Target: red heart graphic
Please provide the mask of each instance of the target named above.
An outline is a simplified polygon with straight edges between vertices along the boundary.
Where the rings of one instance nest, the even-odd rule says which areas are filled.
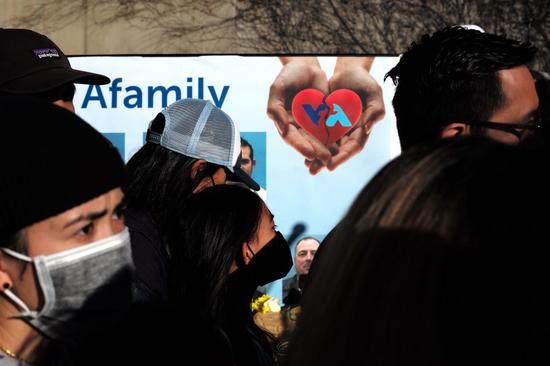
[[[328,140],[328,131],[324,123],[324,122],[329,111],[324,101],[325,95],[321,92],[315,89],[306,89],[299,92],[294,98],[292,104],[292,113],[295,120],[301,127],[323,144]],[[312,110],[318,110],[321,105],[325,106],[324,110],[318,112],[319,116],[318,123],[314,123],[310,117],[307,109],[309,105]]]
[[[339,89],[334,91],[325,98],[323,93],[315,89],[306,89],[299,92],[294,98],[292,104],[292,113],[295,120],[301,127],[327,147],[331,146],[356,125],[362,112],[362,103],[360,98],[354,91],[347,89]]]

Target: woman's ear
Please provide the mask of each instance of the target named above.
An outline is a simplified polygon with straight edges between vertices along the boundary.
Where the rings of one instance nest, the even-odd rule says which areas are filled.
[[[191,176],[192,180],[196,180],[196,179],[200,172],[204,171],[207,167],[207,163],[206,160],[200,159],[193,163],[191,170]]]
[[[463,123],[451,123],[443,128],[441,135],[442,138],[450,138],[462,135],[466,133],[467,131],[467,126]]]
[[[245,241],[242,246],[242,251],[243,260],[245,265],[248,265],[253,256],[253,254],[249,248],[249,247]]]

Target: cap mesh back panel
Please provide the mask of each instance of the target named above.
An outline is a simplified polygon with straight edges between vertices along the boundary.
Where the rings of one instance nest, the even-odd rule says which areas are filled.
[[[200,141],[196,148],[197,154],[204,154],[208,153],[213,159],[218,160],[213,162],[230,167],[232,166],[233,142],[234,135],[233,128],[233,124],[230,118],[225,113],[218,109],[213,109],[208,118],[205,126],[200,136]]]
[[[193,136],[198,121],[204,108],[208,102],[203,100],[199,100],[183,99],[171,105],[163,112],[166,118],[166,125],[161,138],[161,145],[169,149],[185,155],[226,166],[231,166],[233,130],[233,125],[228,116],[216,108],[213,108],[205,124],[201,134]],[[191,142],[198,137],[199,141],[194,144],[196,148],[190,149]]]

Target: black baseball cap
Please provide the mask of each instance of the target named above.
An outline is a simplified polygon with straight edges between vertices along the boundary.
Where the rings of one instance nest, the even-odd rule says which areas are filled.
[[[55,43],[45,36],[31,30],[23,29],[0,29],[0,48],[2,56],[0,58],[0,92],[15,94],[34,94],[47,91],[68,83],[103,85],[109,83],[110,79],[104,75],[73,69],[67,58]]]

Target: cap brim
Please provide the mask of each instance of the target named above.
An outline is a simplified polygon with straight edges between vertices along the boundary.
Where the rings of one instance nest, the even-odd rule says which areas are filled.
[[[0,87],[0,91],[17,94],[34,94],[43,92],[57,87],[67,83],[102,85],[110,83],[111,79],[104,75],[68,68],[60,67],[45,70],[41,70],[3,84]]]
[[[248,174],[239,167],[235,166],[234,168],[233,166],[233,172],[229,171],[228,179],[231,180],[241,182],[245,184],[250,188],[255,191],[259,191],[260,187],[258,183],[251,178]]]

